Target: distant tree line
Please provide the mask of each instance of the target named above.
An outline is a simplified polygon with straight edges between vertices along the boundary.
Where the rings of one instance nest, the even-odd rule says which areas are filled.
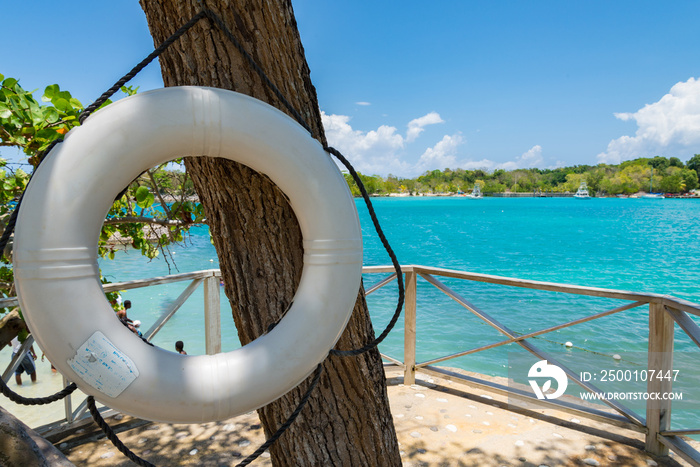
[[[470,193],[477,184],[484,193],[520,192],[575,192],[583,181],[587,183],[589,192],[601,195],[631,194],[643,192],[683,193],[699,188],[698,175],[700,171],[700,154],[695,154],[685,165],[679,158],[658,156],[651,158],[640,158],[623,162],[619,165],[601,164],[595,166],[581,165],[552,169],[541,169],[533,168],[508,171],[499,169],[493,171],[457,169],[449,169],[428,171],[414,179],[398,177],[390,174],[386,177],[359,174],[369,194],[379,195],[392,193],[421,194]],[[360,196],[359,190],[350,176],[346,173],[346,179],[354,196]]]

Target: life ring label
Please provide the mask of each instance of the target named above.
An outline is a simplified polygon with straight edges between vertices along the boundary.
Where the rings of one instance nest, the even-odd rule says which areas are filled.
[[[139,375],[138,369],[130,358],[116,347],[102,332],[97,331],[79,348],[74,357],[67,361],[72,369],[88,384],[99,391],[110,397],[116,397],[124,391]]]

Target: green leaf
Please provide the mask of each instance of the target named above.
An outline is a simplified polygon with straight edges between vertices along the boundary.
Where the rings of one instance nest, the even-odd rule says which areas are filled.
[[[55,98],[52,101],[56,108],[57,109],[61,111],[66,112],[70,111],[72,108],[68,100],[61,98]]]
[[[138,203],[139,202],[143,202],[147,197],[150,192],[147,187],[143,186],[141,186],[136,190],[135,197]]]
[[[151,206],[155,200],[155,196],[151,193],[147,187],[141,185],[136,191],[135,196],[138,206],[142,208],[147,208]]]
[[[131,86],[123,86],[120,88],[121,92],[122,92],[128,96],[132,96],[136,94],[138,91],[139,87],[134,88]]]
[[[12,89],[18,82],[16,79],[12,78],[7,78],[7,79],[3,81],[2,85],[8,88]]]
[[[46,109],[45,107],[44,119],[49,123],[53,123],[57,122],[60,118],[58,111],[53,107],[47,107]]]
[[[69,91],[59,91],[56,95],[55,97],[69,101],[72,97]]]
[[[46,87],[44,93],[42,97],[42,101],[47,102],[51,102],[53,98],[59,91],[60,90],[58,85],[57,84],[53,84]]]
[[[41,138],[52,141],[52,140],[57,138],[59,134],[57,132],[55,128],[43,128],[45,129],[38,130],[35,135],[35,138]]]

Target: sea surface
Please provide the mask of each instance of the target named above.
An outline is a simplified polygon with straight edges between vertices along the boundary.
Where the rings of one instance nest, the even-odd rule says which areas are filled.
[[[385,233],[402,264],[411,264],[547,282],[672,295],[700,304],[700,200],[656,200],[634,199],[510,198],[410,197],[371,199]],[[596,374],[609,370],[645,370],[648,340],[648,307],[644,306],[547,334],[528,341],[577,372]],[[456,293],[518,335],[531,332],[622,306],[629,302],[442,278],[435,276]],[[506,339],[503,335],[424,280],[418,279],[417,362],[424,362]],[[156,259],[150,262],[133,251],[119,252],[114,260],[100,260],[103,273],[113,283],[218,267],[218,261],[206,227],[194,228],[185,245],[171,247],[171,260]],[[700,416],[700,350],[676,326],[674,368],[678,370],[673,390],[683,392],[683,400],[674,403],[672,428],[699,428]],[[490,375],[527,378],[520,373],[539,360],[515,344],[507,345],[438,363]],[[176,340],[183,340],[188,354],[204,354],[203,298],[200,287],[154,339],[155,344],[173,351]],[[125,291],[121,295],[134,303],[129,318],[141,320],[146,330],[189,283],[182,283]],[[356,200],[363,232],[365,266],[391,264],[374,230],[362,200]],[[377,335],[386,326],[396,305],[396,281],[367,297]],[[223,350],[240,347],[226,298],[222,294]],[[403,361],[403,320],[380,346],[382,353]],[[616,385],[597,383],[603,391],[645,392],[646,381],[625,381]],[[387,275],[371,274],[363,277],[366,289]],[[643,402],[628,401],[624,403],[644,417]],[[578,394],[578,387],[570,382],[567,394]]]

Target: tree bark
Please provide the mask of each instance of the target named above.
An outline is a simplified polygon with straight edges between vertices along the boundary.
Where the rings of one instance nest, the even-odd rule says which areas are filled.
[[[0,465],[7,467],[24,467],[28,466],[45,467],[75,467],[72,463],[54,446],[8,412],[0,406]]]
[[[252,341],[280,318],[291,302],[300,278],[303,254],[302,237],[296,218],[283,193],[267,177],[240,164],[225,160],[201,157],[186,159],[186,165],[207,215],[234,319],[242,345]],[[302,466],[307,465],[361,466],[370,465],[401,465],[397,441],[388,401],[385,378],[379,352],[375,349],[358,357],[329,357],[324,363],[324,373],[308,404],[293,425],[270,449],[274,465]],[[290,2],[262,0],[209,0],[203,3],[218,15],[305,120],[315,138],[325,143],[319,107]],[[203,85],[232,90],[250,95],[285,111],[282,105],[225,36],[208,21],[202,21],[170,47],[160,58],[165,85]],[[197,0],[140,0],[157,46],[200,9]],[[375,337],[361,289],[351,319],[337,346],[343,349],[358,348]],[[298,404],[308,385],[308,380],[288,394],[257,411],[268,437],[282,424]]]
[[[19,334],[23,330],[27,330],[26,324],[21,318],[17,308],[16,308],[3,316],[0,320],[0,350],[2,350],[5,346],[10,345],[11,340]]]

